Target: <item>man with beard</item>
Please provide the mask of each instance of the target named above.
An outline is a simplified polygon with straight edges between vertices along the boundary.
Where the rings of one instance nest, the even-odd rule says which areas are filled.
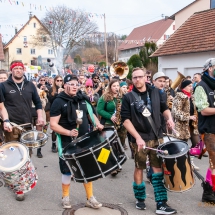
[[[150,164],[153,170],[152,179],[152,183],[154,190],[155,200],[157,204],[156,214],[171,214],[176,213],[176,210],[167,205],[167,192],[163,184],[163,175],[161,167],[161,162],[154,150],[144,149],[145,146],[157,149],[158,144],[163,142],[163,134],[161,126],[160,112],[167,120],[167,124],[172,128],[174,127],[174,123],[170,111],[166,105],[166,102],[163,100],[158,88],[152,88],[150,85],[146,84],[146,68],[135,68],[132,73],[132,80],[134,85],[133,90],[125,95],[122,102],[121,112],[121,116],[123,124],[131,136],[131,146],[134,151],[135,168],[134,173],[133,189],[136,200],[136,208],[140,210],[146,210],[145,201],[146,197],[145,184],[143,180],[143,169],[146,169],[146,156],[149,155]],[[146,117],[151,117],[151,123]]]
[[[66,163],[62,158],[60,152],[75,138],[80,137],[89,132],[89,125],[91,120],[96,128],[102,130],[104,126],[100,124],[100,123],[96,116],[93,108],[90,104],[88,97],[83,94],[79,89],[79,85],[77,77],[73,75],[67,75],[64,79],[64,91],[60,93],[54,101],[51,107],[51,117],[50,121],[51,129],[58,134],[58,142],[59,160],[60,170],[62,174],[62,202],[63,208],[71,208],[71,205],[69,196],[70,192],[71,173]],[[87,199],[86,206],[96,209],[100,208],[103,205],[97,201],[93,195],[93,187],[92,182],[88,182],[83,184],[86,192]],[[83,112],[82,122],[78,128],[77,121],[77,112]]]
[[[195,103],[198,110],[198,126],[199,132],[202,136],[202,139],[204,142],[209,155],[209,167],[206,174],[206,181],[202,183],[203,189],[202,202],[215,203],[215,92],[215,58],[211,58],[206,61],[203,71],[202,79],[197,85],[194,93]]]
[[[6,108],[8,112],[9,118],[6,122],[12,122],[17,124],[17,125],[29,123],[32,123],[32,111],[31,113],[32,106],[32,102],[34,103],[37,113],[38,119],[36,124],[43,126],[44,122],[42,115],[42,105],[38,94],[36,88],[33,83],[28,81],[24,74],[24,64],[20,61],[13,61],[10,65],[11,74],[8,79],[8,80],[0,84],[0,87],[2,91],[4,99],[4,103]],[[21,132],[17,133],[15,132],[15,128],[13,128],[13,132],[4,132],[5,136],[5,142],[15,141],[19,141]],[[20,201],[24,201],[24,194],[17,194],[16,200]],[[26,130],[31,130],[31,124],[23,128]]]
[[[103,93],[103,89],[102,84],[99,79],[99,76],[95,73],[93,74],[92,75],[93,85],[94,93],[98,93],[99,95],[99,97],[101,97]]]

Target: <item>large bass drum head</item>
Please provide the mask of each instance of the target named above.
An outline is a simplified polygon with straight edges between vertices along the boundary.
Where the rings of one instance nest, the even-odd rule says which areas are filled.
[[[63,153],[65,157],[74,153],[76,154],[76,155],[87,150],[92,147],[94,147],[101,144],[105,142],[106,139],[109,139],[114,136],[114,128],[112,127],[108,127],[110,128],[105,128],[101,131],[98,130],[88,133],[85,135],[78,138],[74,141],[70,142],[72,143],[70,144],[64,148]]]
[[[0,171],[3,172],[12,172],[16,170],[19,170],[26,162],[28,158],[28,151],[27,147],[20,143],[15,141],[11,142],[9,142],[5,144],[0,147],[0,153],[5,157],[1,158],[0,159]]]
[[[166,158],[174,158],[179,157],[185,154],[187,154],[187,153],[189,149],[189,147],[187,143],[183,141],[177,140],[175,141],[170,141],[160,145],[158,147],[159,150],[163,150],[164,152],[164,150],[168,151],[168,154],[164,154],[164,153],[158,151],[158,155],[161,157]]]

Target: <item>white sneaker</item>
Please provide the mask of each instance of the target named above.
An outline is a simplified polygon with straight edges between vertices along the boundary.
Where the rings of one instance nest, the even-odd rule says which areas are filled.
[[[62,198],[62,204],[64,209],[71,208],[72,207],[70,201],[69,196],[65,196],[67,197]]]
[[[194,169],[198,171],[200,168],[199,167],[195,165],[193,160],[191,160],[191,164]]]
[[[91,198],[87,200],[86,205],[88,207],[92,208],[97,209],[103,206],[102,205],[102,204],[97,201],[93,195]]]

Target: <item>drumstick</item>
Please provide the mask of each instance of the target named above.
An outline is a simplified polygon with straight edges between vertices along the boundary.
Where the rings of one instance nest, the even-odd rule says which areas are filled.
[[[32,123],[27,123],[19,125],[14,125],[11,123],[13,126],[14,127],[19,127],[31,124]]]
[[[148,147],[143,147],[145,148],[156,151],[160,152],[166,155],[168,155],[168,151],[166,150],[161,150]]]

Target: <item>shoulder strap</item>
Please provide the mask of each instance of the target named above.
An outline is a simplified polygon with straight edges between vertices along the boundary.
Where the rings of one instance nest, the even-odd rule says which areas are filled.
[[[131,92],[133,96],[134,96],[137,101],[140,101],[141,99],[139,95],[135,92],[132,90]]]
[[[89,115],[94,127],[96,127],[95,119],[94,118],[92,106],[85,100],[87,108]]]

